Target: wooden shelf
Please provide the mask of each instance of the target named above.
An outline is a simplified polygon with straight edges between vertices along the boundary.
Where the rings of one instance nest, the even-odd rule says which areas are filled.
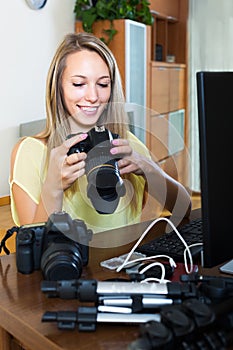
[[[151,12],[154,18],[154,22],[152,32],[152,55],[151,59],[155,61],[159,61],[166,62],[168,61],[168,56],[174,56],[174,62],[177,62],[177,59],[181,57],[179,53],[179,47],[176,42],[179,42],[179,32],[180,24],[177,18],[170,16],[164,16],[159,14],[152,10]],[[185,63],[185,57],[183,54],[181,63]]]
[[[151,63],[152,67],[163,67],[170,68],[168,67],[172,68],[170,67],[174,68],[177,67],[182,68],[186,68],[186,64],[184,63],[171,63],[160,61],[153,61],[152,59]]]
[[[187,42],[186,44],[187,33],[188,0],[152,0],[150,7],[154,20],[151,33],[151,58],[150,67],[151,75],[150,102],[151,113],[148,119],[148,130],[150,130],[150,134],[147,139],[150,150],[165,171],[186,185],[188,177],[186,166],[185,145],[185,139],[187,123],[187,85],[186,81],[187,77]],[[177,135],[181,135],[180,144],[176,138],[172,138],[172,130],[174,130],[174,136],[177,128]],[[172,63],[170,58],[174,58]]]
[[[158,61],[167,62],[167,56],[173,56],[175,62],[180,63],[186,63],[186,30],[187,24],[188,6],[188,2],[185,0],[152,0],[150,7],[151,13],[154,19],[154,23],[152,28],[152,32],[151,51],[152,55],[150,59]]]

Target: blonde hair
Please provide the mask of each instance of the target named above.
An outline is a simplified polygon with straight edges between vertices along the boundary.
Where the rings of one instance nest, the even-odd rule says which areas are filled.
[[[37,136],[46,140],[48,147],[48,153],[50,153],[51,149],[61,144],[65,139],[67,135],[71,133],[69,122],[69,114],[64,103],[62,87],[62,77],[66,64],[67,56],[73,53],[84,50],[88,50],[96,52],[104,61],[107,64],[110,75],[111,83],[111,93],[108,105],[101,116],[98,124],[103,124],[110,130],[115,133],[119,134],[121,138],[126,138],[128,129],[127,116],[124,107],[125,98],[124,98],[121,79],[118,67],[114,56],[106,44],[92,34],[83,32],[81,33],[73,33],[66,35],[64,39],[59,46],[53,58],[48,72],[46,88],[46,111],[47,115],[46,128]]]

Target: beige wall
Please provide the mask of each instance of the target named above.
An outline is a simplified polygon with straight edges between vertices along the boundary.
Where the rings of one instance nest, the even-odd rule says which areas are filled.
[[[1,153],[0,158],[0,197],[9,195],[9,187],[8,182],[10,153],[12,148],[18,137],[18,129],[20,123],[43,118],[45,115],[45,83],[48,67],[51,59],[58,44],[66,33],[74,31],[74,12],[73,12],[75,0],[47,0],[46,6],[42,9],[38,11],[31,10],[24,0],[1,1],[0,22],[0,44],[1,48],[0,61],[0,146]]]

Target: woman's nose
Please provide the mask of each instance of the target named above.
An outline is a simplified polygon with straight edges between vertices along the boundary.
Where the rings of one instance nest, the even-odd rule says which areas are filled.
[[[97,90],[95,86],[89,85],[87,89],[86,94],[85,96],[86,100],[93,102],[92,103],[96,101],[98,99],[98,95]]]

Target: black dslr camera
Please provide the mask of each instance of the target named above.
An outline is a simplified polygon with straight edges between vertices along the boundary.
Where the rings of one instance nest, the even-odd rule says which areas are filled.
[[[26,225],[21,226],[16,236],[16,258],[17,270],[24,274],[29,274],[36,270],[41,269],[46,280],[68,280],[81,277],[82,267],[88,264],[89,254],[89,242],[92,237],[92,231],[88,230],[84,222],[78,219],[72,220],[68,213],[62,212],[58,212],[51,215],[46,223]]]
[[[87,194],[97,212],[101,214],[112,214],[115,210],[119,202],[119,197],[124,196],[126,192],[124,183],[120,175],[117,162],[119,158],[115,157],[109,152],[112,147],[111,140],[118,138],[120,135],[112,133],[103,126],[96,127],[88,131],[88,137],[84,140],[76,144],[70,148],[68,155],[79,152],[83,152],[87,153],[86,166],[86,172],[88,184],[87,190]],[[74,134],[68,136],[68,138],[74,136]]]

